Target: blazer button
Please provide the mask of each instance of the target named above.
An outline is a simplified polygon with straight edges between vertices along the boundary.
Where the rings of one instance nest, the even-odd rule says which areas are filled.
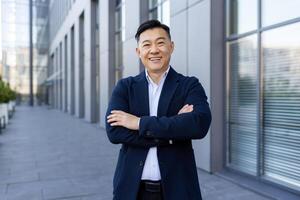
[[[142,166],[143,166],[144,162],[143,164],[143,161],[140,161],[139,165]]]

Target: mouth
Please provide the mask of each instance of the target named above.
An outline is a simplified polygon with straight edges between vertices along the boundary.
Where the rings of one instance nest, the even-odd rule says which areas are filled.
[[[157,63],[155,62],[160,62],[162,58],[163,57],[151,57],[148,59],[152,62]]]

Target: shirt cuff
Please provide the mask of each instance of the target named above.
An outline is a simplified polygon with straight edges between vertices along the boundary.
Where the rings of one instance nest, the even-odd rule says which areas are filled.
[[[139,130],[140,120],[142,118],[139,118],[137,123],[138,127],[138,131]]]

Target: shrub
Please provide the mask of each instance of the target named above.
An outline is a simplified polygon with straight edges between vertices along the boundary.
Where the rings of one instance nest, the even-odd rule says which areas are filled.
[[[10,89],[8,84],[4,83],[1,78],[0,76],[0,103],[7,103],[11,100],[15,100],[16,98],[16,93],[12,90]]]

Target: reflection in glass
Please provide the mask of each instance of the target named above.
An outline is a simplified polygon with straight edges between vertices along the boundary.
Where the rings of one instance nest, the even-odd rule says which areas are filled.
[[[257,29],[258,4],[257,0],[228,0],[227,3],[227,19],[228,29],[227,31],[228,35],[235,34],[239,34],[243,33]]]
[[[299,171],[300,167],[300,83],[300,23],[298,23],[264,32],[262,35],[264,77],[264,100],[263,104],[264,122],[264,175],[269,178],[280,180],[300,188],[300,175]]]
[[[148,0],[149,10],[149,19],[156,19],[169,26],[170,24],[170,0]]]
[[[229,54],[228,58],[229,62],[230,79],[229,112],[229,117],[228,121],[230,142],[229,145],[229,166],[249,174],[256,174],[257,160],[257,102],[256,104],[257,96],[257,51],[257,36],[253,35],[230,43],[228,45]]]
[[[115,59],[114,67],[115,69],[115,83],[116,83],[122,78],[123,60],[123,48],[122,44],[125,39],[125,1],[123,0],[116,0],[115,15],[115,55],[114,53]]]
[[[300,9],[300,1],[298,0],[283,0],[285,1],[279,0],[262,0],[262,22],[263,26],[268,26],[273,24],[278,23],[295,18],[300,16],[299,7]]]
[[[149,0],[149,7],[150,9],[155,7],[157,7],[157,4],[158,4],[158,0]],[[160,1],[160,0],[159,0]]]
[[[1,11],[2,15],[1,22],[1,52],[3,69],[2,67],[2,79],[10,84],[10,87],[19,93],[20,95],[17,100],[27,102],[28,100],[30,82],[29,75],[29,52],[29,1],[19,0],[7,0],[5,1],[1,1]],[[36,102],[44,101],[45,91],[45,86],[40,87],[47,77],[48,53],[48,22],[49,24],[48,15],[48,2],[33,3],[33,14],[32,18],[33,26],[33,71],[33,92],[36,96],[38,98]]]

